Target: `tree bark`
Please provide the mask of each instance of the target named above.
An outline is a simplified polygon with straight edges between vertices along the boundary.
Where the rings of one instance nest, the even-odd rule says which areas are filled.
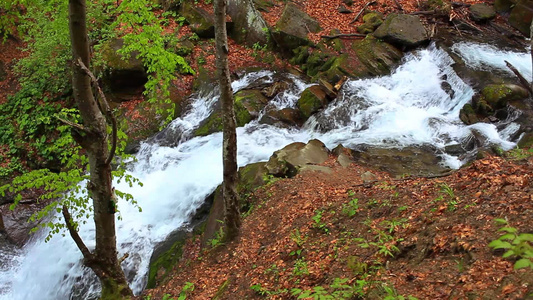
[[[91,89],[91,79],[88,73],[82,67],[90,67],[90,59],[86,23],[86,0],[69,0],[69,24],[73,55],[73,91],[83,122],[83,130],[73,129],[74,138],[85,150],[89,159],[90,179],[87,185],[89,195],[93,200],[96,246],[92,253],[88,253],[81,240],[75,241],[84,255],[84,264],[93,270],[99,278],[102,285],[102,292],[101,299],[119,299],[133,295],[119,262],[116,244],[115,225],[115,201],[112,183],[111,167],[108,161],[109,156],[106,120],[100,109]],[[71,236],[77,235],[74,228],[68,225],[70,221],[68,211],[64,209],[64,214]]]
[[[237,171],[237,149],[236,124],[233,101],[233,93],[231,87],[230,77],[227,57],[228,55],[228,49],[226,25],[226,14],[227,0],[215,0],[215,38],[217,75],[219,80],[220,98],[222,103],[223,125],[223,181],[222,188],[224,203],[224,208],[225,236],[226,240],[232,240],[238,235],[240,224],[240,214],[238,204],[238,195],[236,191]]]

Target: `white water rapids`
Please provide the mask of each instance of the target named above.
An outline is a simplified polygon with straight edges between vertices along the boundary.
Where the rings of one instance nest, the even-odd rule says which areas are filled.
[[[273,152],[294,141],[306,142],[316,137],[332,148],[341,143],[347,146],[354,146],[361,143],[386,147],[431,144],[442,150],[447,145],[460,144],[470,137],[473,129],[479,132],[491,142],[507,150],[516,144],[508,140],[519,127],[510,121],[498,131],[495,125],[482,123],[466,126],[459,119],[459,109],[472,98],[474,91],[457,76],[450,66],[452,61],[446,53],[433,47],[408,55],[401,66],[392,75],[373,79],[348,81],[344,86],[339,97],[322,112],[308,121],[302,129],[282,129],[274,126],[257,124],[256,120],[238,130],[238,161],[240,166],[253,162],[267,160]],[[119,204],[122,220],[116,222],[119,251],[130,254],[123,264],[131,281],[131,287],[137,295],[145,287],[149,261],[154,246],[165,239],[167,235],[187,222],[188,218],[222,180],[221,132],[203,137],[190,138],[192,132],[210,113],[217,97],[213,91],[196,96],[188,113],[170,125],[184,133],[173,148],[144,143],[137,157],[137,161],[128,172],[144,183],[143,187],[130,187],[124,183],[116,184],[117,189],[131,193],[143,209],[142,213],[123,201]],[[89,299],[98,294],[98,284],[85,284],[91,276],[81,265],[81,254],[69,236],[56,235],[48,243],[44,243],[44,233],[39,233],[21,250],[0,249],[0,299]],[[480,68],[500,68],[504,59],[517,58],[512,63],[531,77],[531,60],[527,54],[499,52],[478,45],[460,44],[454,49],[471,64],[479,64]],[[295,77],[287,76],[292,81],[290,89],[276,96],[271,104],[278,108],[295,107],[298,96],[308,85]],[[272,81],[274,74],[268,70],[249,74],[233,84],[234,91],[245,88],[249,83],[257,80]],[[92,221],[80,226],[80,234],[90,247],[94,247]],[[463,162],[449,155],[442,155],[450,168],[458,168]],[[443,77],[451,85],[452,93],[441,88]],[[77,294],[83,289],[84,296]]]

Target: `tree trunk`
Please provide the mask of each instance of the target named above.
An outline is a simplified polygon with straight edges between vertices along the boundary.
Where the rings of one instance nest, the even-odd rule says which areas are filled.
[[[83,70],[83,66],[89,67],[90,58],[86,24],[86,0],[69,0],[69,19],[70,35],[73,52],[73,86],[74,94],[83,122],[82,130],[74,129],[73,134],[75,139],[85,150],[89,159],[90,175],[90,180],[87,186],[89,194],[93,201],[95,227],[96,231],[96,246],[93,252],[89,252],[73,228],[69,226],[70,232],[84,256],[84,264],[93,270],[99,278],[102,285],[102,299],[119,299],[129,296],[133,296],[119,262],[117,255],[115,228],[115,205],[112,184],[111,166],[107,160],[109,155],[106,121],[91,90],[91,80],[87,72]],[[64,215],[67,222],[71,221],[67,208],[64,208]],[[78,63],[78,58],[82,63]]]
[[[226,12],[227,0],[215,0],[215,29],[216,59],[217,75],[219,80],[220,96],[222,104],[223,124],[223,182],[222,186],[224,205],[225,238],[229,241],[238,235],[240,224],[240,214],[238,204],[238,195],[236,191],[237,169],[237,153],[236,124],[233,101],[233,96],[230,79],[227,56],[228,56],[228,50],[226,24]]]
[[[530,49],[532,60],[532,72],[533,70],[533,19],[530,26],[530,43],[531,49]],[[531,88],[533,91],[533,72],[532,74]]]

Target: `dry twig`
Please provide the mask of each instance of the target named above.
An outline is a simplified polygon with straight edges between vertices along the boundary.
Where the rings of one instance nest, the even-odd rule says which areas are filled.
[[[355,17],[350,23],[351,24],[355,23],[360,16],[368,6],[373,4],[377,2],[375,1],[369,1],[371,2],[367,2],[364,6]]]

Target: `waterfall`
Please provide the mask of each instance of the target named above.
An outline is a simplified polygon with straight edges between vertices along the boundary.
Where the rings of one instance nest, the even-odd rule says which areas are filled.
[[[320,113],[308,120],[302,129],[288,129],[252,122],[238,129],[238,164],[242,166],[254,162],[267,160],[273,152],[292,142],[318,138],[331,148],[340,143],[349,146],[364,144],[386,147],[431,144],[440,149],[450,145],[463,143],[475,131],[485,136],[488,141],[507,149],[516,145],[508,139],[519,127],[510,120],[501,126],[482,123],[466,126],[458,118],[460,108],[471,99],[474,91],[453,72],[449,55],[432,46],[406,56],[403,63],[389,76],[363,80],[351,80],[344,84],[338,98]],[[195,95],[187,113],[167,127],[178,133],[171,147],[160,145],[155,137],[143,143],[137,159],[128,172],[143,183],[143,187],[136,186],[130,187],[126,182],[114,183],[117,189],[132,194],[143,211],[119,200],[120,218],[117,222],[117,240],[120,254],[131,254],[123,263],[133,291],[137,294],[144,289],[151,253],[155,245],[165,239],[168,234],[186,223],[189,217],[222,180],[221,132],[202,137],[193,137],[192,132],[212,111],[218,97],[214,91],[206,91]],[[94,276],[81,265],[81,254],[69,236],[55,235],[48,243],[44,243],[45,232],[40,232],[21,250],[0,251],[0,299],[94,299],[100,290]],[[289,82],[289,89],[277,95],[269,105],[279,108],[294,107],[299,94],[310,85],[294,76],[285,76]],[[469,55],[483,67],[497,68],[492,59],[487,63],[479,53],[494,53],[483,46],[469,44],[465,51],[460,44],[455,50],[467,60]],[[267,83],[272,81],[274,73],[269,70],[248,74],[232,84],[234,90],[240,90],[259,80]],[[80,234],[89,248],[94,247],[94,230],[92,220],[80,226]],[[443,154],[448,167],[457,168],[463,163],[459,158]],[[502,57],[515,55],[521,60],[523,54],[507,53]],[[478,53],[470,55],[472,49]]]

